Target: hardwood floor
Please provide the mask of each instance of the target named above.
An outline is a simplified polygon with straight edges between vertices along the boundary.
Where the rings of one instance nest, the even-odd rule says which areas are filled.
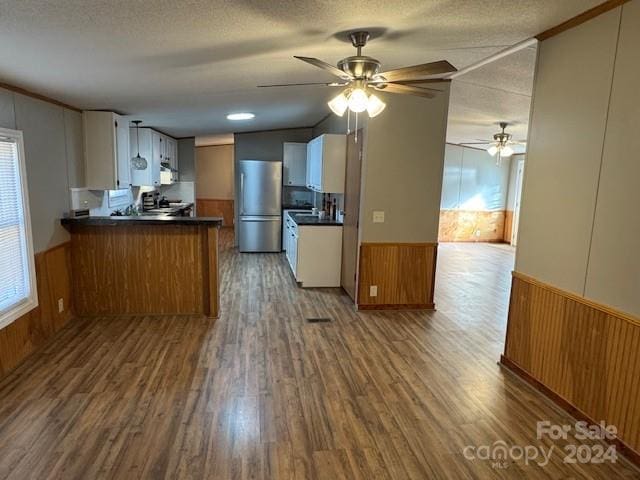
[[[638,478],[638,472],[621,459],[617,464],[564,464],[558,451],[545,468],[519,460],[502,469],[492,468],[491,462],[465,459],[462,449],[468,445],[491,445],[499,439],[510,445],[565,446],[567,441],[535,440],[536,420],[545,419],[557,424],[573,423],[569,417],[516,377],[496,365],[502,350],[512,255],[508,249],[485,245],[440,245],[436,312],[354,312],[351,301],[340,289],[297,289],[282,255],[239,254],[231,248],[232,231],[221,231],[221,318],[215,322],[199,317],[127,317],[90,319],[74,321],[0,383],[0,478],[85,478],[329,479],[552,478]],[[329,323],[307,323],[305,318],[330,317]]]

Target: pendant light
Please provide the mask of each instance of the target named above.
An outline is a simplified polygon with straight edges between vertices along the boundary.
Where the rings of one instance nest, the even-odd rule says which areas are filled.
[[[143,122],[140,120],[131,121],[136,125],[137,152],[137,155],[132,158],[131,162],[133,169],[138,170],[146,170],[148,163],[146,159],[140,156],[139,147],[139,124]]]

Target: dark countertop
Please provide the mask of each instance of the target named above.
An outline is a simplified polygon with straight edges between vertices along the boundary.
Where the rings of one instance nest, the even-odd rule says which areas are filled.
[[[335,220],[327,219],[321,220],[316,216],[302,215],[291,213],[289,215],[295,223],[299,226],[343,226],[343,223],[339,222]]]
[[[152,225],[185,225],[189,226],[198,225],[208,225],[220,227],[223,221],[222,217],[186,217],[158,215],[146,215],[142,216],[93,216],[81,218],[62,218],[60,223],[64,226],[80,225],[99,226],[124,226],[137,224]]]

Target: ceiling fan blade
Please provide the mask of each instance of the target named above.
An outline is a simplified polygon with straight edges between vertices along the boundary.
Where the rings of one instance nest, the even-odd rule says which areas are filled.
[[[384,77],[388,81],[408,81],[417,80],[426,77],[453,72],[458,70],[446,60],[442,60],[440,61],[405,67],[380,73],[378,76]]]
[[[442,90],[426,87],[419,87],[402,82],[384,82],[384,84],[389,85],[409,86],[410,87],[419,88],[419,89],[427,92],[431,92],[435,94],[442,93]]]
[[[428,79],[406,80],[399,80],[391,82],[392,83],[402,84],[409,85],[432,84],[440,84],[451,83],[451,79],[437,78],[430,78],[432,79],[426,78]],[[379,82],[384,83],[388,83],[381,79]],[[375,80],[372,82],[376,82]]]
[[[489,145],[495,143],[491,141],[487,141],[485,142],[462,142],[459,144],[464,145]]]
[[[350,80],[351,76],[347,73],[341,70],[336,67],[316,58],[297,56],[293,57],[322,69],[336,76],[345,80]]]
[[[433,98],[437,95],[431,89],[427,89],[406,85],[392,83],[388,83],[377,86],[374,86],[375,89],[386,92],[392,93],[407,94],[419,96],[427,98]]]
[[[325,86],[334,87],[345,86],[349,83],[345,82],[342,83],[338,82],[333,82],[329,83],[325,82],[312,82],[308,83],[299,83],[281,84],[259,85],[256,87],[261,88],[277,87],[300,86]]]

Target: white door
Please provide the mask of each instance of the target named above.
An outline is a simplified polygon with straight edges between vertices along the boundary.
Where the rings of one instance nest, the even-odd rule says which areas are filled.
[[[517,236],[519,225],[520,208],[521,200],[522,189],[524,169],[524,160],[519,160],[517,168],[516,179],[516,189],[514,201],[514,215],[512,228],[512,232],[511,245],[516,247],[517,243]]]

